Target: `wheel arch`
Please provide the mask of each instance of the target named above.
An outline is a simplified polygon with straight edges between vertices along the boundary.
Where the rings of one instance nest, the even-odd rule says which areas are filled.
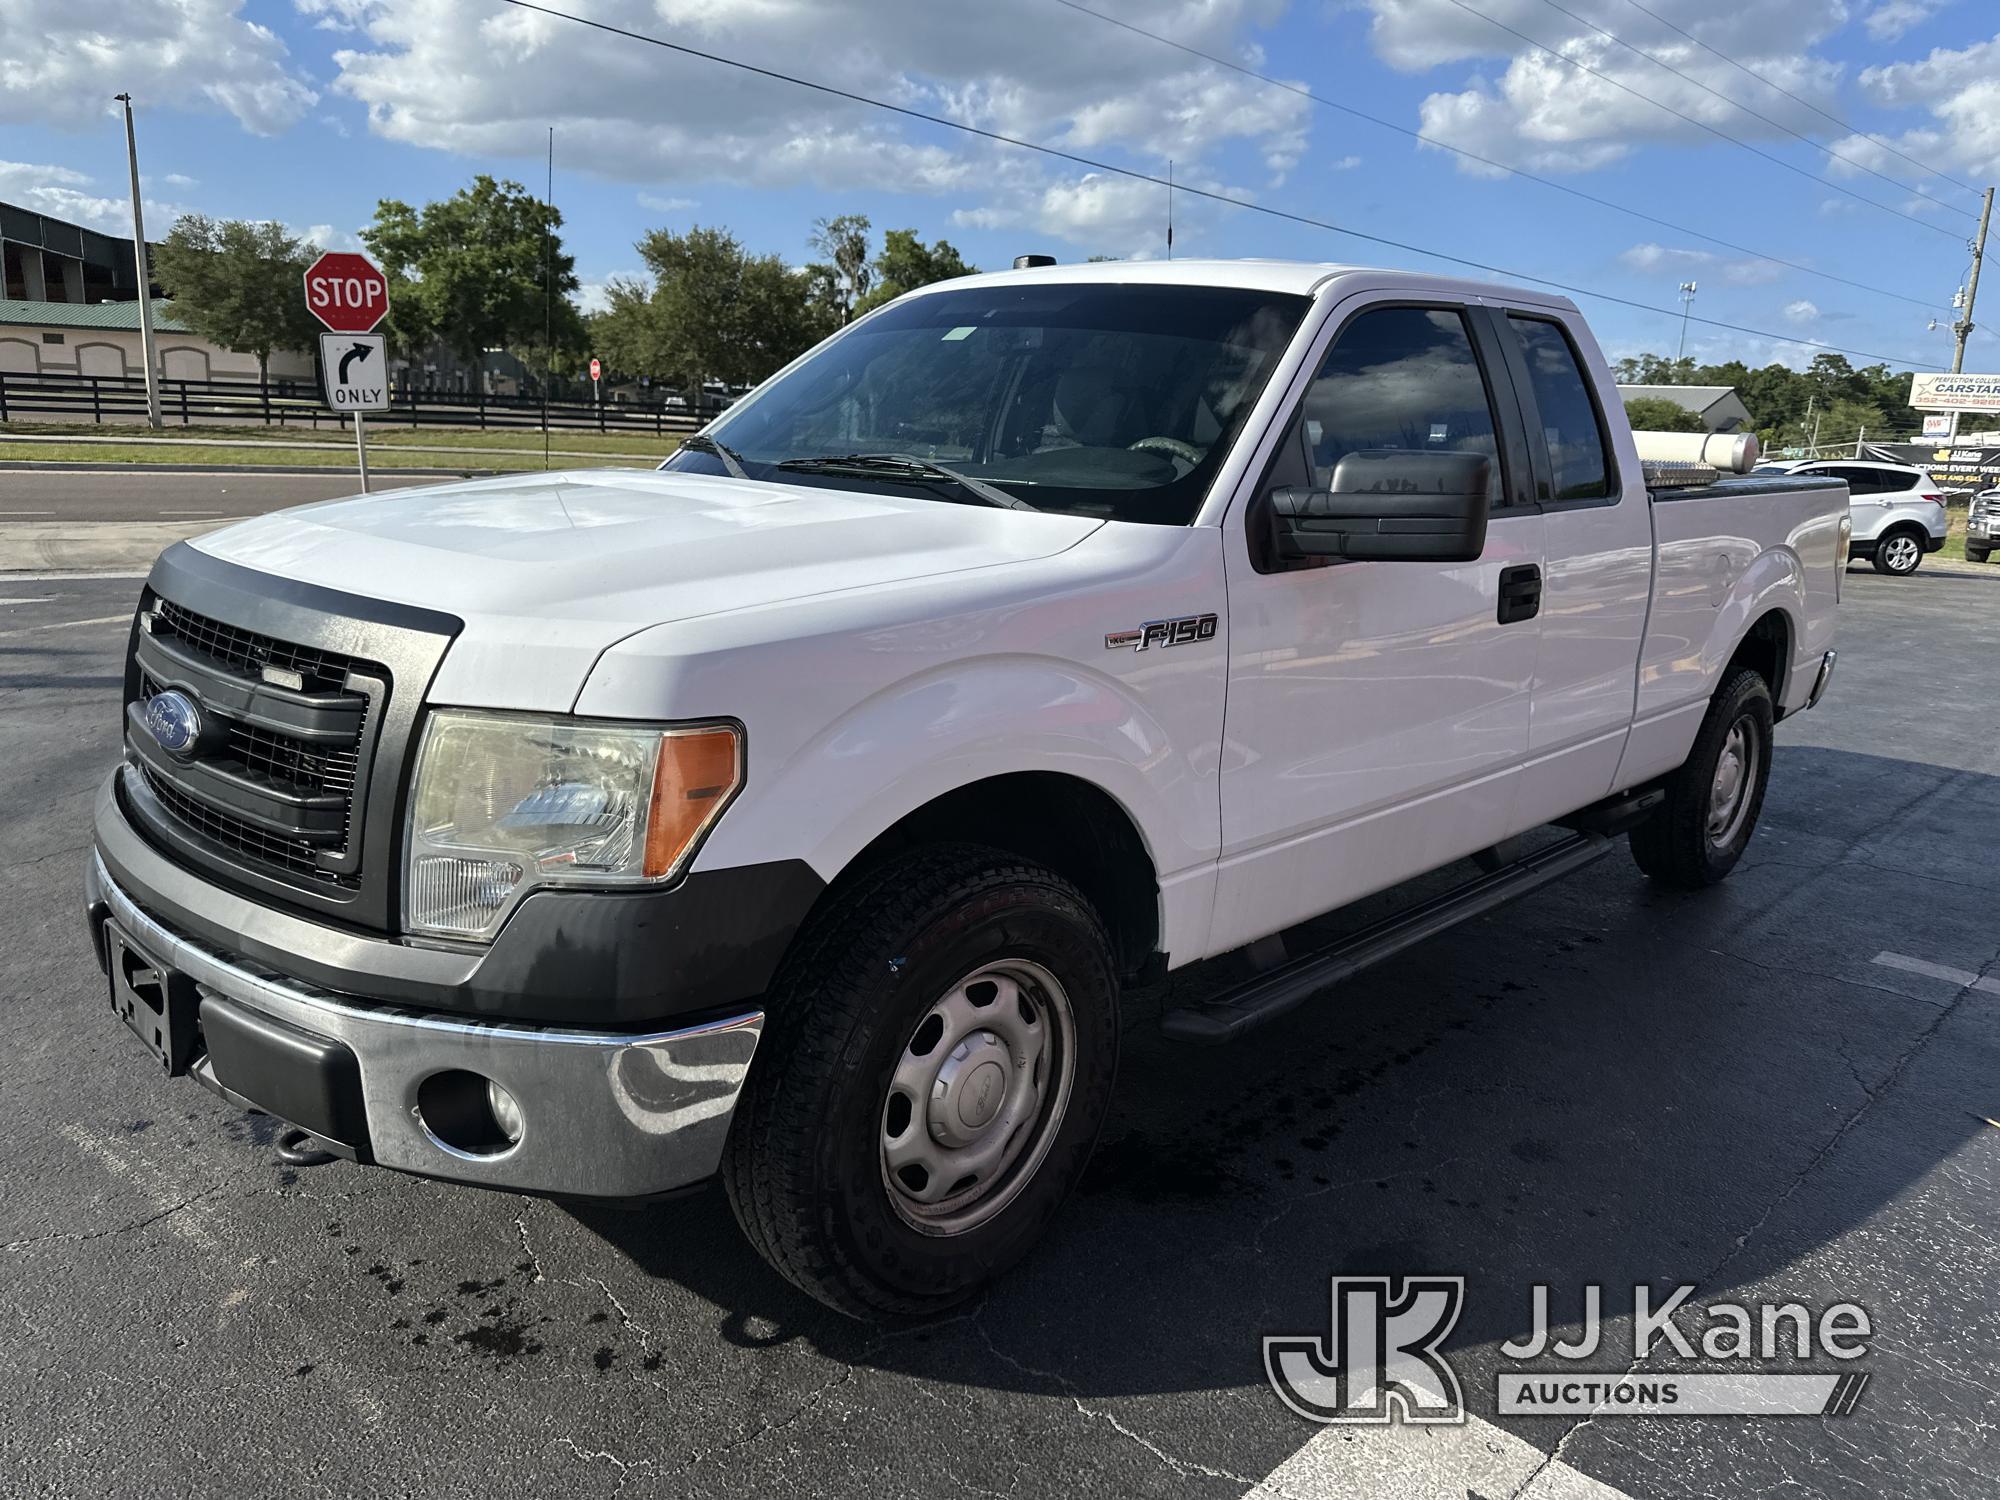
[[[854,855],[821,897],[815,913],[837,889],[899,853],[931,843],[968,843],[986,846],[1042,865],[1073,883],[1089,898],[1109,929],[1121,969],[1128,974],[1143,969],[1162,944],[1159,875],[1136,819],[1119,800],[1099,785],[1065,771],[1025,770],[986,776],[942,793],[905,813]]]
[[[1782,606],[1766,608],[1755,620],[1739,641],[1718,680],[1718,686],[1728,682],[1739,668],[1755,670],[1763,677],[1770,691],[1776,714],[1782,718],[1784,693],[1791,675],[1796,632],[1791,617]]]

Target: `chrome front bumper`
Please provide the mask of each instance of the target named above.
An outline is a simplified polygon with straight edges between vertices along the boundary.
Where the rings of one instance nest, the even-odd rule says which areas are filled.
[[[155,961],[192,980],[202,997],[216,996],[349,1049],[358,1064],[370,1159],[390,1168],[495,1188],[554,1194],[620,1198],[653,1196],[713,1175],[763,1024],[761,1010],[671,1031],[631,1034],[476,1021],[369,1003],[248,965],[172,929],[137,905],[115,882],[94,850],[88,872],[91,901]],[[496,1081],[519,1102],[521,1139],[499,1151],[475,1154],[447,1145],[426,1125],[417,1101],[424,1081],[455,1069]],[[193,1070],[221,1091],[284,1118],[284,1101],[251,1097],[202,1059]]]
[[[1805,706],[1808,711],[1817,705],[1828,687],[1837,660],[1837,652],[1829,649],[1825,654]]]

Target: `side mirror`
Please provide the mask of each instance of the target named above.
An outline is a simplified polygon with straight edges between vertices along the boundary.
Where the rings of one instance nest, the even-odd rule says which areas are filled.
[[[1454,451],[1385,449],[1350,452],[1337,462],[1328,491],[1289,486],[1271,491],[1270,503],[1280,557],[1293,559],[1329,556],[1358,560],[1464,562],[1476,560],[1483,551],[1488,518],[1487,490],[1491,461],[1483,455]]]

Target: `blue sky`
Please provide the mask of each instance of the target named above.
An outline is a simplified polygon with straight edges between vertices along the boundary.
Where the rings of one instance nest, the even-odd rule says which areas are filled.
[[[1685,226],[1664,229],[1504,175],[1196,59],[1050,0],[551,0],[551,5],[1151,173],[1165,172],[1231,196],[1671,310],[1679,281],[1699,281],[1695,313],[1780,334],[1775,340],[1691,324],[1687,347],[1704,358],[1809,359],[1811,338],[1911,362],[1949,359],[1949,299],[1964,274],[1977,197],[1906,158],[1978,187],[2000,176],[2000,20],[1989,0],[1202,0],[1163,4],[1087,0],[1093,7],[1375,115]],[[344,247],[384,195],[416,202],[447,194],[481,170],[540,185],[546,125],[556,125],[556,197],[585,283],[640,269],[631,242],[650,226],[726,225],[752,247],[803,261],[812,219],[847,211],[951,241],[982,267],[1031,249],[1069,256],[1163,254],[1164,192],[482,0],[66,0],[0,0],[0,27],[25,64],[0,74],[0,195],[113,228],[123,226],[123,138],[107,96],[126,87],[139,99],[149,232],[162,234],[177,209],[276,220]],[[1452,269],[1421,255],[1182,196],[1177,205],[1177,254],[1258,255]],[[1580,298],[1611,354],[1673,350],[1677,318]],[[1703,242],[1691,229],[1876,288],[1866,291]],[[1647,95],[1767,153],[1758,157],[1635,95]],[[2000,339],[1980,332],[1968,367],[2000,367]],[[1495,21],[1597,70],[1595,77],[1537,50]],[[1675,73],[1602,35],[1606,31],[1674,66]],[[1683,31],[1788,91],[1751,77]]]

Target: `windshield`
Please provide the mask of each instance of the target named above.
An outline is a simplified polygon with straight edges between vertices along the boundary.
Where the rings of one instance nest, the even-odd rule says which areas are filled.
[[[1305,297],[1231,289],[1091,283],[1033,283],[928,293],[896,304],[835,340],[706,430],[749,477],[854,489],[885,489],[951,503],[981,503],[946,475],[884,465],[871,472],[803,465],[803,461],[857,455],[900,455],[939,464],[1042,509],[1175,526],[1191,522],[1215,472],[1309,304]],[[675,454],[664,467],[706,473],[729,473],[725,457],[708,446]]]

